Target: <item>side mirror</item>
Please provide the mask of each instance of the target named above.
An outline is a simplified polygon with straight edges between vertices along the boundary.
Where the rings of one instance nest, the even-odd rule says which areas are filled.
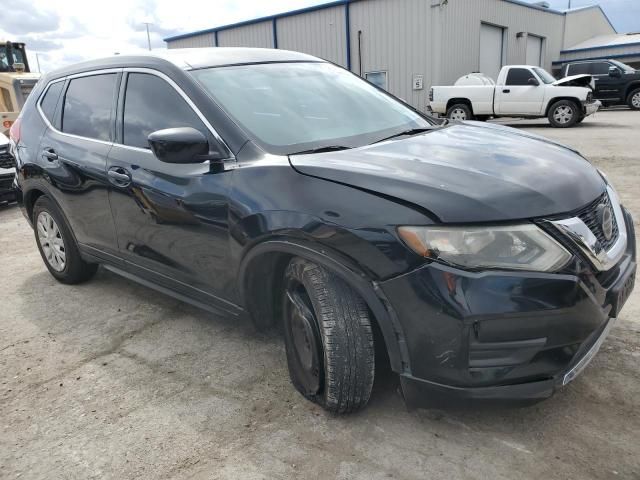
[[[614,77],[621,77],[621,72],[617,67],[611,66],[608,71],[609,76]]]
[[[155,131],[148,135],[148,141],[153,152],[158,159],[164,162],[178,164],[199,163],[209,160],[222,160],[228,156],[225,154],[226,148],[220,144],[213,145],[215,151],[210,151],[210,146],[207,138],[203,133],[196,129],[191,127],[180,127]]]
[[[528,84],[534,86],[539,86],[540,83],[539,82],[536,78],[532,77],[531,76],[528,80]]]

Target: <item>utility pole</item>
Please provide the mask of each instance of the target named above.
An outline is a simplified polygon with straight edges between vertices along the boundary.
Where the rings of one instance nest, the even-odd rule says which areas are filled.
[[[42,73],[41,70],[39,59],[39,55],[37,51],[35,54],[36,55],[36,59],[38,68],[38,73]]]
[[[151,45],[150,38],[149,25],[151,25],[151,23],[149,22],[142,22],[145,24],[146,28],[147,37],[148,43],[148,50],[151,51]]]
[[[568,9],[571,9],[571,0],[568,0]]]

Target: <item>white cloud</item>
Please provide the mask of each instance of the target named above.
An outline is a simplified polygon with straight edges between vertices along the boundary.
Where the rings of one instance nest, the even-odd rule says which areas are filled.
[[[84,60],[112,55],[116,52],[125,53],[145,50],[147,45],[146,31],[143,22],[150,21],[152,49],[163,49],[167,46],[162,40],[165,36],[204,29],[326,2],[321,0],[246,0],[242,1],[220,0],[116,0],[101,1],[91,0],[4,0],[15,4],[3,9],[3,15],[0,19],[0,38],[26,43],[32,69],[37,70],[35,53],[37,52],[42,70],[46,71]],[[15,12],[7,16],[8,11]]]

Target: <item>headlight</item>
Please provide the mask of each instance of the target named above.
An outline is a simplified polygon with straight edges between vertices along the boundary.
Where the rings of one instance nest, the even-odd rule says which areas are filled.
[[[472,269],[487,268],[546,271],[554,271],[564,266],[571,258],[571,254],[542,230],[533,224],[509,226],[461,227],[449,227],[429,226],[421,227],[405,226],[397,228],[399,235],[406,244],[417,253],[425,257]]]

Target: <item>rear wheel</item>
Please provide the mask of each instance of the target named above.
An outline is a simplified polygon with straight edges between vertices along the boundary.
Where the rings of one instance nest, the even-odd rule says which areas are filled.
[[[575,102],[568,100],[560,100],[552,105],[549,110],[548,117],[549,121],[554,127],[561,128],[567,128],[576,124],[578,120],[582,115],[578,107]]]
[[[364,407],[369,400],[374,378],[374,346],[370,315],[365,303],[347,283],[321,266],[300,258],[294,258],[285,270],[284,319],[285,342],[290,378],[295,388],[305,397],[332,412],[349,413]]]
[[[467,104],[459,103],[451,106],[447,111],[447,117],[451,120],[458,121],[473,120],[473,115],[471,109]]]
[[[638,88],[630,93],[627,100],[627,103],[630,108],[636,110],[640,110],[640,88]]]
[[[76,284],[87,280],[93,276],[97,269],[97,264],[91,264],[84,261],[81,256],[74,238],[59,208],[46,196],[41,196],[35,203],[33,213],[33,219],[36,242],[41,255],[48,270],[59,282],[70,284]]]

